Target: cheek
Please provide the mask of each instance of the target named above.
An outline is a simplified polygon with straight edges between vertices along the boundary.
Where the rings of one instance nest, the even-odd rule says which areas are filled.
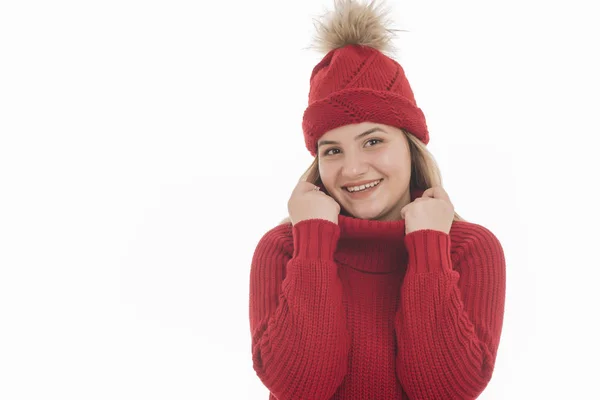
[[[383,173],[390,177],[390,178],[403,179],[403,177],[410,173],[411,166],[410,164],[410,160],[403,157],[393,156],[389,154],[385,154],[378,158],[376,162],[377,168]]]
[[[333,178],[332,169],[329,167],[320,163],[319,166],[319,175],[324,185],[328,186],[332,185],[333,181],[332,183]]]
[[[333,165],[322,165],[322,167],[320,163],[319,168],[319,174],[321,181],[328,193],[334,193],[337,180],[337,171]]]

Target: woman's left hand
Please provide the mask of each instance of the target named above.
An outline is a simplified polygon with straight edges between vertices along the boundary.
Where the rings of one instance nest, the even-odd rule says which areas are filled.
[[[405,227],[406,234],[419,230],[427,229],[436,230],[449,234],[452,224],[454,216],[454,207],[445,190],[440,186],[435,186],[424,191],[421,197],[408,204],[401,209],[401,217],[406,220]]]

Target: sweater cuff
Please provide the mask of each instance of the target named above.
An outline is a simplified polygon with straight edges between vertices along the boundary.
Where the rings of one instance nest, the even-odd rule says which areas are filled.
[[[300,221],[294,225],[292,230],[293,234],[294,246],[293,258],[317,259],[332,260],[335,252],[340,235],[340,229],[338,225],[333,222],[322,219],[310,219]]]
[[[452,272],[451,252],[451,240],[449,235],[442,231],[426,229],[411,232],[406,235],[404,241],[408,254],[408,267],[407,272],[419,273]]]

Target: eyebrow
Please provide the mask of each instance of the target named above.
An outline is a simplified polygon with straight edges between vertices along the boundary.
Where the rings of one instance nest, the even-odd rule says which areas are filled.
[[[354,138],[354,140],[358,140],[372,133],[379,131],[388,134],[380,127],[374,127],[358,135]],[[323,145],[334,144],[340,144],[339,142],[335,141],[327,140],[323,140],[318,143],[317,148]]]

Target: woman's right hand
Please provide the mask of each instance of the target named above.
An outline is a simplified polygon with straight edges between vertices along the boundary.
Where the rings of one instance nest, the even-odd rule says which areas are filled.
[[[312,219],[323,219],[333,222],[337,224],[340,211],[340,205],[331,197],[319,190],[314,190],[320,187],[305,181],[300,181],[294,189],[288,203],[288,210],[291,221],[293,225],[303,220]]]

